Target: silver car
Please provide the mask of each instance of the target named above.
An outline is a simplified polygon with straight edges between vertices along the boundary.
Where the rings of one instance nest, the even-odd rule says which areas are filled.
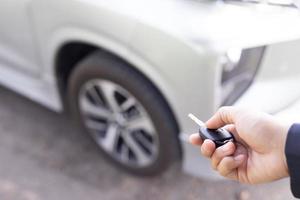
[[[209,169],[207,161],[200,156],[197,148],[192,147],[187,141],[187,136],[197,130],[197,126],[186,117],[191,111],[204,121],[222,105],[235,105],[251,107],[292,119],[299,112],[300,82],[299,54],[300,50],[300,17],[297,5],[288,0],[247,1],[145,0],[1,0],[0,12],[0,83],[5,86],[57,112],[67,111],[76,121],[79,128],[92,136],[102,154],[115,165],[132,174],[148,176],[161,173],[174,162],[181,162],[184,170],[193,174],[211,178],[215,176]]]

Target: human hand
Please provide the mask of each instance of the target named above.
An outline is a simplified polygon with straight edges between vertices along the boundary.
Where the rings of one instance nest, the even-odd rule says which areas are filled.
[[[205,156],[211,159],[212,168],[218,171],[222,176],[239,181],[239,182],[253,184],[267,182],[279,179],[288,176],[288,169],[284,152],[286,139],[288,130],[291,124],[284,124],[279,121],[270,115],[264,113],[247,110],[235,107],[221,107],[206,123],[207,128],[216,129],[225,126],[224,128],[231,132],[234,136],[236,140],[236,143],[229,142],[222,146],[216,149],[214,142],[210,140],[202,141],[198,133],[190,135],[190,141],[192,144],[201,146],[201,153]]]

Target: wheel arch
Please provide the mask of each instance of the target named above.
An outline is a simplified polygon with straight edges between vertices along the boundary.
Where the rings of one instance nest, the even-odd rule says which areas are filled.
[[[60,45],[55,54],[54,60],[55,70],[55,76],[59,91],[61,100],[63,102],[64,110],[67,110],[66,99],[65,97],[67,86],[69,76],[75,68],[77,63],[79,62],[87,56],[96,51],[100,51],[102,53],[108,54],[114,58],[132,68],[138,72],[144,78],[155,88],[162,98],[172,116],[176,126],[177,132],[177,137],[179,142],[180,125],[178,120],[176,116],[176,112],[170,100],[172,95],[168,95],[166,91],[171,91],[166,82],[153,67],[145,61],[126,50],[125,56],[112,51],[110,49],[104,48],[99,45],[84,41],[80,40],[70,40]],[[180,143],[178,143],[180,148],[180,156],[182,156],[181,147]],[[125,57],[130,59],[125,59]]]

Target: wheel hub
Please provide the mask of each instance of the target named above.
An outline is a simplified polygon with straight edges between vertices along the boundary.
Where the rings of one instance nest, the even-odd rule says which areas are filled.
[[[122,114],[118,113],[116,114],[115,115],[115,121],[120,127],[124,128],[126,124],[127,120],[126,119]]]
[[[122,164],[137,167],[144,167],[154,162],[158,154],[159,149],[158,136],[151,119],[146,111],[139,101],[125,89],[121,86],[110,81],[95,79],[87,82],[82,88],[79,95],[79,106],[82,117],[84,121],[84,125],[91,134],[99,146],[109,155]]]

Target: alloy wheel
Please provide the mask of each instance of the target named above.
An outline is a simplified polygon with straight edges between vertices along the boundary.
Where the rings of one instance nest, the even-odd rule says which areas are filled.
[[[79,99],[79,108],[85,127],[100,147],[117,161],[125,165],[135,167],[144,167],[149,165],[154,162],[157,157],[159,150],[158,136],[154,126],[150,117],[146,110],[138,100],[128,91],[120,85],[107,80],[97,79],[87,81],[80,90]]]

